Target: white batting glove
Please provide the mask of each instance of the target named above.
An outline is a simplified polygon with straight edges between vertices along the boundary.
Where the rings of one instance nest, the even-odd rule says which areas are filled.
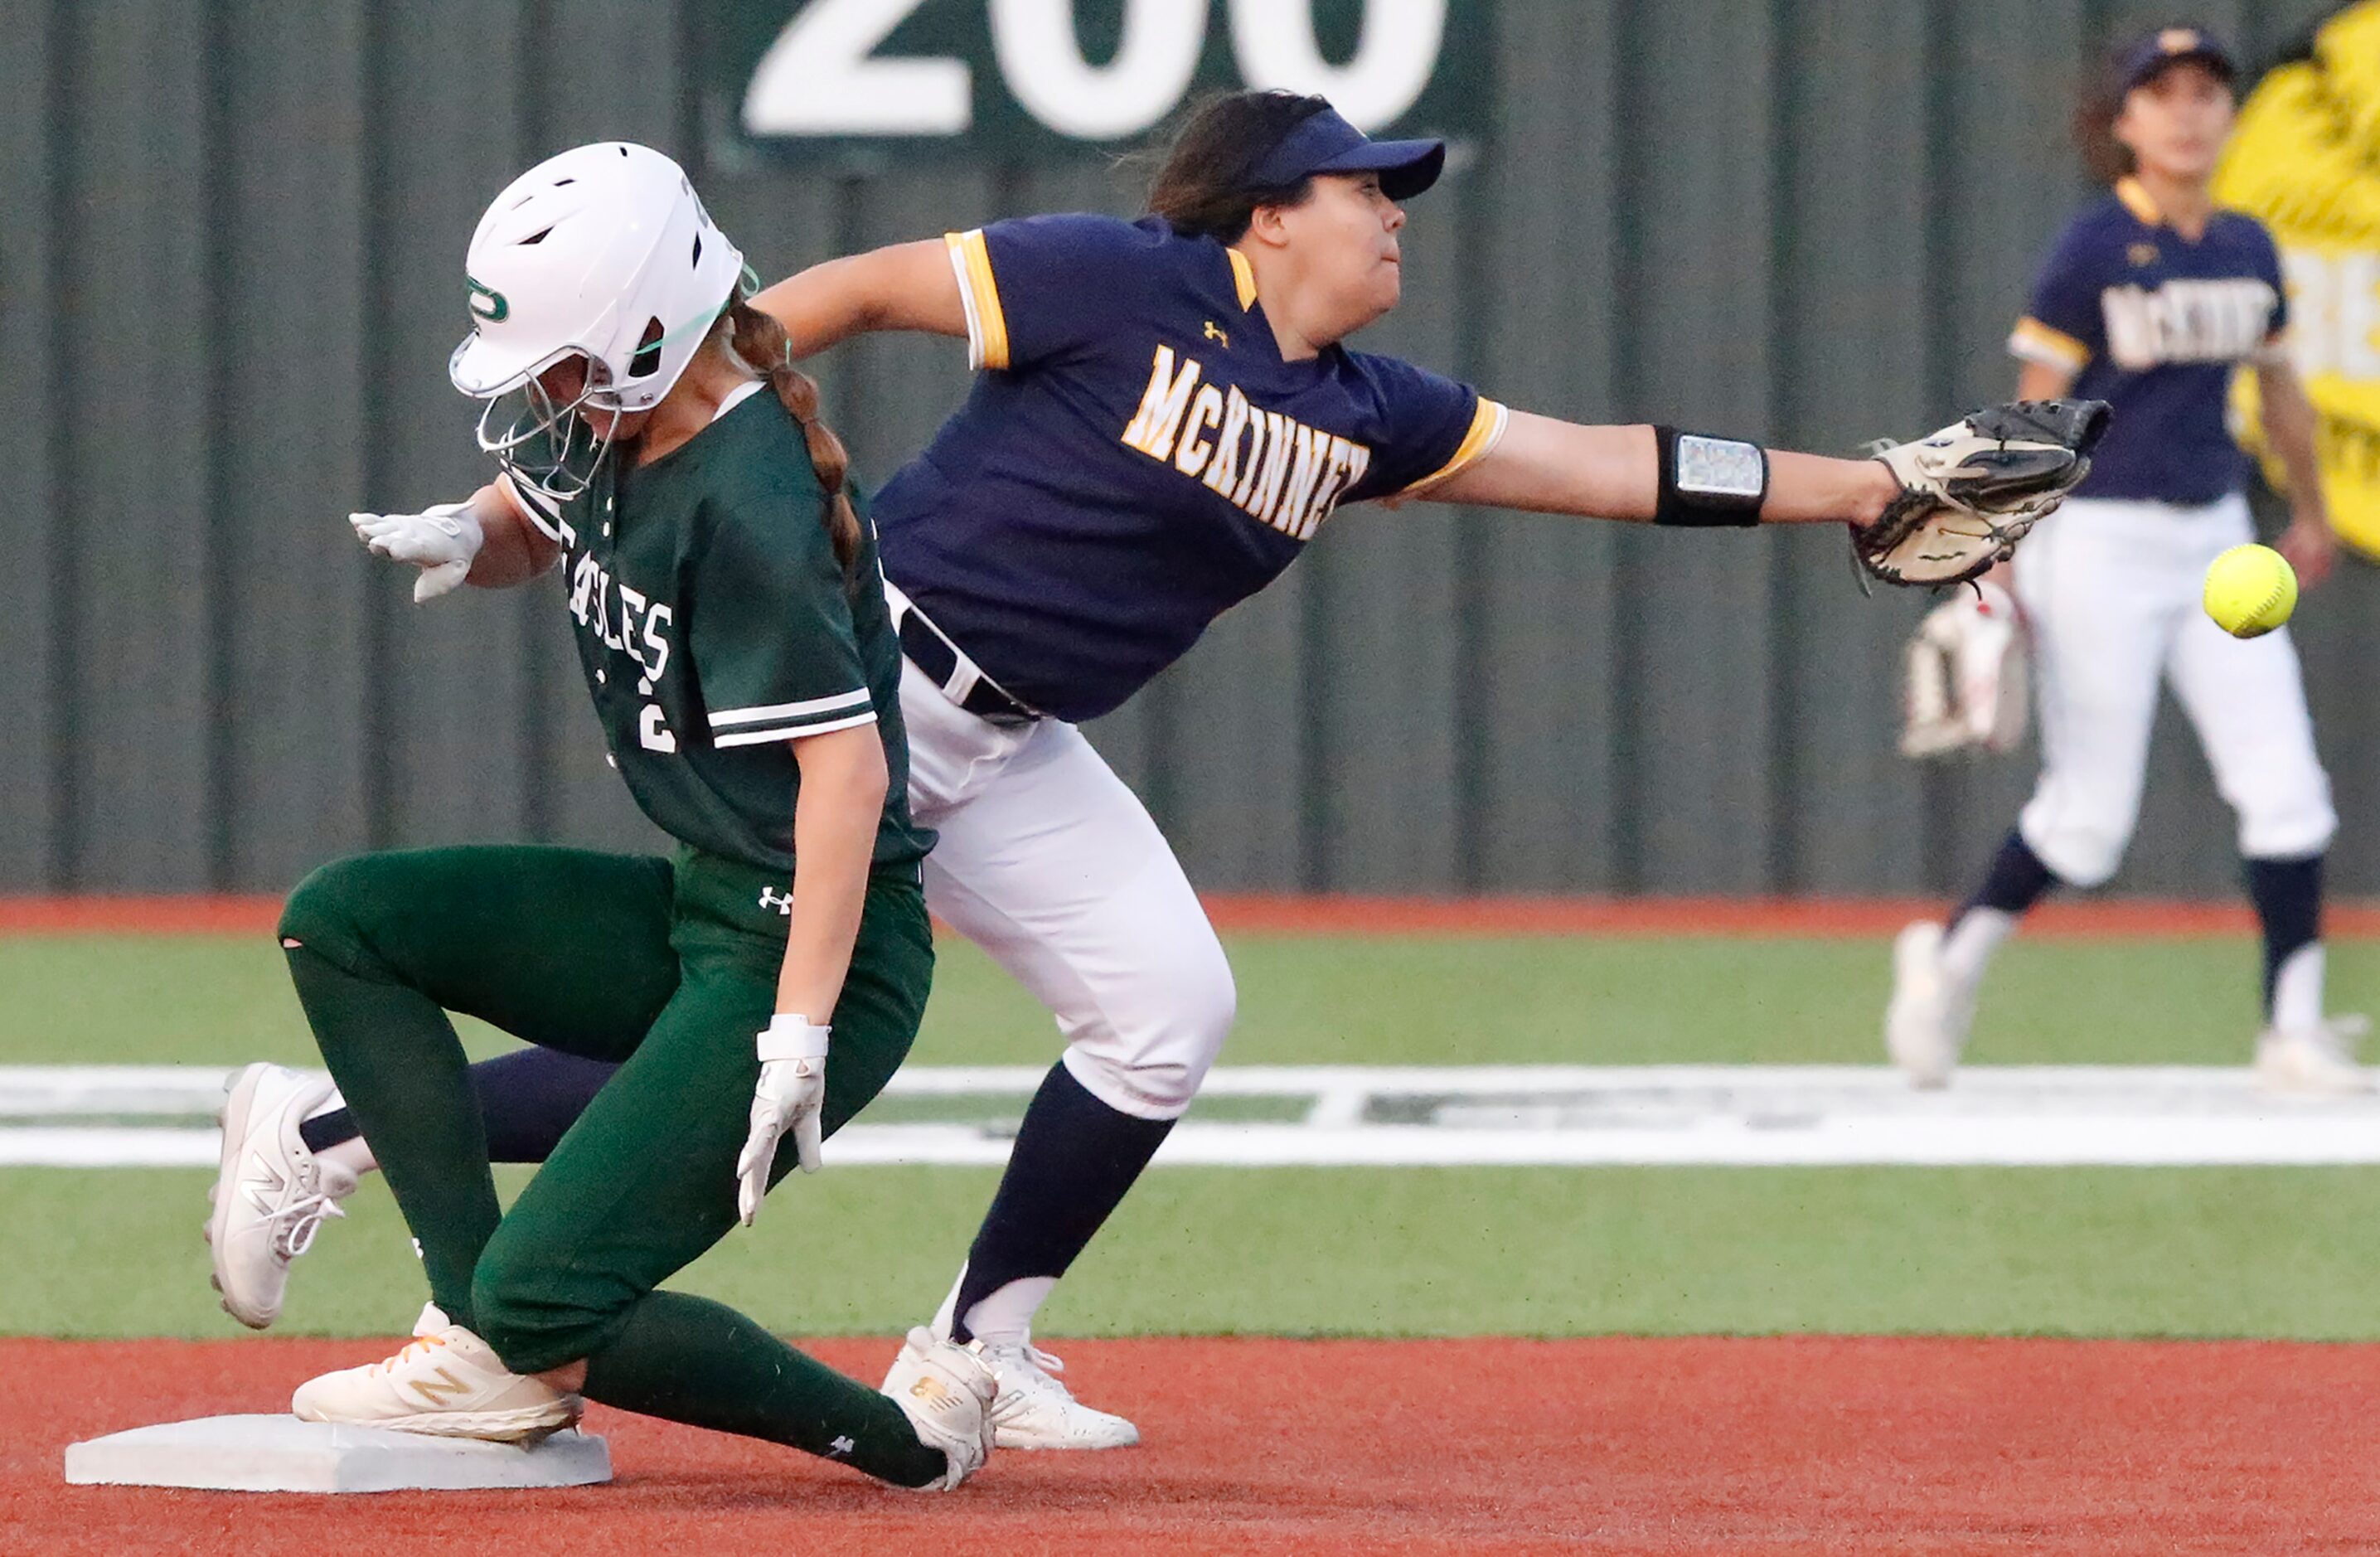
[[[419,514],[387,515],[354,513],[348,518],[359,540],[375,554],[422,569],[412,592],[417,604],[437,598],[462,584],[483,543],[482,527],[466,503],[441,504]]]
[[[745,1226],[753,1225],[781,1138],[791,1134],[801,1172],[816,1173],[821,1165],[821,1123],[830,1028],[811,1024],[805,1016],[781,1014],[758,1036],[757,1048],[761,1065],[751,1107],[749,1135],[736,1163],[738,1216]]]

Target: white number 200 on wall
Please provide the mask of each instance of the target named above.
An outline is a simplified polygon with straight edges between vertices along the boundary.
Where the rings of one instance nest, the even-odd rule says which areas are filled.
[[[972,128],[972,66],[954,57],[876,57],[873,51],[926,0],[811,0],[791,20],[759,61],[743,100],[743,127],[755,136],[959,136]],[[1086,141],[1111,140],[1146,131],[1183,101],[1196,71],[1213,8],[1210,0],[1124,0],[1121,43],[1111,61],[1095,66],[1085,58],[1075,30],[1074,0],[987,0],[999,75],[1021,105],[1051,131]],[[1326,94],[1347,118],[1368,130],[1394,121],[1417,101],[1437,68],[1447,19],[1447,0],[1366,0],[1358,46],[1343,65],[1327,62],[1317,41],[1311,0],[1227,0],[1232,55],[1245,85]]]

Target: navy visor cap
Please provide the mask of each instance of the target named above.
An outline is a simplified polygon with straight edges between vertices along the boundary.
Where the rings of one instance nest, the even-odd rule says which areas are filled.
[[[2198,27],[2179,26],[2159,29],[2145,35],[2124,55],[2119,78],[2127,92],[2143,85],[2170,65],[2188,59],[2204,63],[2227,82],[2236,79],[2239,72],[2233,56],[2216,36]]]
[[[1378,173],[1382,191],[1392,201],[1405,201],[1428,189],[1439,179],[1446,159],[1446,144],[1438,139],[1372,141],[1334,110],[1326,109],[1303,120],[1252,167],[1243,182],[1251,190],[1292,188],[1313,175]]]

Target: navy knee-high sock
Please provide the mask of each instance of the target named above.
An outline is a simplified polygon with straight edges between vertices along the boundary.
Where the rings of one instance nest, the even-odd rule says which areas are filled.
[[[2244,861],[2248,887],[2259,918],[2263,935],[2263,996],[2265,1012],[2273,1015],[2277,983],[2283,967],[2293,955],[2319,941],[2322,900],[2323,855],[2289,859],[2251,858]]]
[[[1062,1276],[1146,1167],[1173,1125],[1172,1120],[1151,1120],[1123,1113],[1095,1098],[1061,1063],[1051,1069],[1028,1106],[994,1200],[974,1241],[954,1308],[953,1335],[962,1342],[971,1339],[965,1318],[975,1305],[1012,1282],[1026,1278]]]
[[[2002,844],[1980,886],[1960,908],[1951,924],[1975,908],[1988,908],[2018,918],[2028,912],[2058,881],[2056,876],[2025,841],[2019,830],[2012,829]]]
[[[1958,909],[1947,925],[1941,956],[1945,972],[1969,992],[1978,987],[1990,958],[2021,919],[2059,881],[2015,829],[2010,832],[1975,893]]]
[[[615,1064],[533,1045],[470,1066],[470,1078],[480,1104],[491,1162],[541,1163],[614,1071]],[[310,1150],[320,1151],[355,1137],[359,1133],[350,1112],[343,1107],[304,1121],[299,1133]]]

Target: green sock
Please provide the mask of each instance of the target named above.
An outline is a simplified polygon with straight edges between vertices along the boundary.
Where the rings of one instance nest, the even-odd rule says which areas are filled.
[[[291,976],[325,1063],[370,1148],[419,1247],[433,1300],[451,1320],[469,1327],[472,1272],[500,1218],[476,1096],[469,1084],[466,1053],[445,1013],[419,991],[358,977],[304,945],[285,948]]]
[[[921,1443],[911,1422],[892,1399],[792,1348],[733,1308],[690,1295],[656,1291],[640,1299],[617,1339],[589,1358],[585,1395],[640,1414],[778,1442],[851,1465],[871,1476],[905,1487],[920,1487],[947,1473],[944,1453]]]

